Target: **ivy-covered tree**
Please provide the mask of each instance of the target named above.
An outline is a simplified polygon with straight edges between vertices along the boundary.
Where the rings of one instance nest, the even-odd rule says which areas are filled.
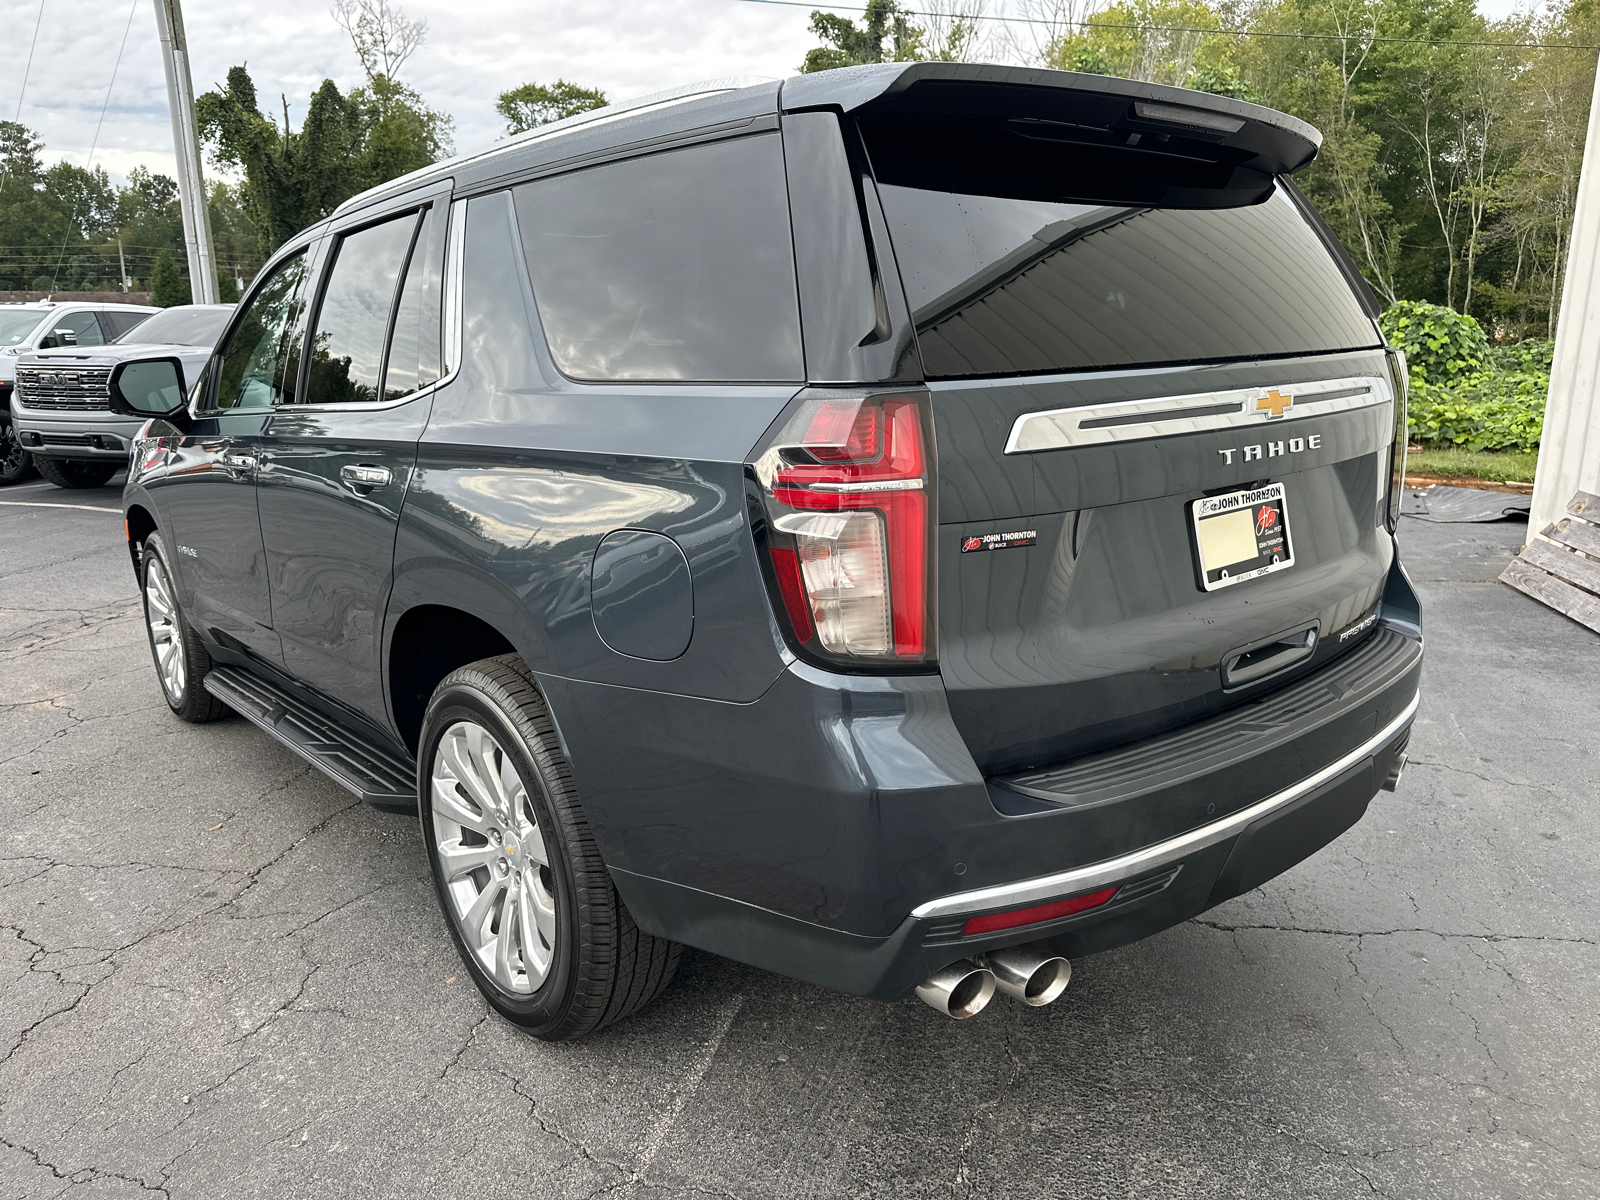
[[[531,82],[499,93],[495,109],[506,120],[508,134],[515,135],[546,124],[606,106],[608,100],[602,90],[583,86],[558,78],[553,84],[545,85]]]
[[[163,250],[156,259],[150,278],[151,303],[158,307],[169,307],[191,303],[191,292],[188,282],[182,276],[174,256],[170,250]]]
[[[803,74],[857,65],[895,61],[910,61],[925,58],[925,30],[912,22],[896,0],[869,0],[859,24],[834,13],[812,11],[810,24],[811,32],[827,44],[810,50],[799,69]]]

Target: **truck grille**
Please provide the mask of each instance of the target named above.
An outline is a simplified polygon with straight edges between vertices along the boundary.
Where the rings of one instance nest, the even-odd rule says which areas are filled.
[[[23,407],[40,410],[104,411],[109,409],[108,386],[110,368],[59,368],[19,367],[17,374],[17,398]]]

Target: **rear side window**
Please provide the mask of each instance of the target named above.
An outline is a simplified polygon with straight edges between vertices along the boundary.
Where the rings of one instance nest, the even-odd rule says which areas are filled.
[[[554,361],[567,377],[590,381],[797,381],[804,377],[792,247],[780,141],[776,132],[671,151],[536,181],[515,189],[517,215],[539,314]]]
[[[97,315],[108,340],[116,340],[146,321],[151,314],[132,312],[116,312],[102,311]]]
[[[385,347],[399,284],[409,259],[418,223],[416,211],[343,237],[335,250],[331,270],[318,313],[304,400],[307,404],[372,403],[382,399],[380,388]]]
[[[1082,370],[1137,365],[1295,355],[1375,346],[1378,336],[1341,270],[1291,198],[1280,187],[1261,204],[1235,208],[1186,209],[1081,204],[879,185],[928,376],[947,378]]]

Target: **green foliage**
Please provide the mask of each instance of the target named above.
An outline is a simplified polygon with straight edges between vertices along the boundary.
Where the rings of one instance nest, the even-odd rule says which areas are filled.
[[[1551,339],[1529,338],[1517,343],[1491,345],[1489,352],[1489,362],[1496,371],[1504,373],[1522,372],[1549,375],[1552,371],[1554,343]]]
[[[1380,326],[1390,344],[1404,351],[1413,376],[1435,385],[1458,383],[1484,370],[1489,361],[1489,344],[1481,327],[1474,318],[1445,307],[1420,301],[1402,301],[1386,309],[1380,317]]]
[[[1409,399],[1409,426],[1412,439],[1428,447],[1460,447],[1470,451],[1535,451],[1540,443],[1549,375],[1530,372],[1477,374],[1452,385],[1434,386],[1414,377]]]
[[[243,207],[257,234],[259,251],[264,257],[302,229],[329,215],[340,203],[363,190],[435,162],[449,151],[449,118],[426,107],[414,91],[381,74],[345,97],[331,80],[324,80],[312,97],[299,132],[279,127],[257,107],[255,86],[245,66],[229,70],[226,89],[197,97],[196,108],[202,138],[211,145],[216,163],[244,171]]]
[[[605,93],[599,89],[585,87],[558,78],[553,84],[545,85],[530,82],[500,93],[496,102],[496,111],[506,120],[508,134],[515,135],[549,123],[603,107],[608,103]]]
[[[821,11],[812,11],[810,26],[812,33],[828,44],[808,52],[800,68],[802,74],[870,63],[919,60],[928,57],[925,47],[926,31],[913,23],[895,0],[868,0],[860,25],[845,17]]]
[[[1116,71],[1108,57],[1099,48],[1086,44],[1078,44],[1064,51],[1061,57],[1058,69],[1080,73],[1100,75],[1115,75]]]
[[[191,303],[191,295],[188,282],[182,277],[172,251],[163,250],[157,258],[150,277],[151,303],[158,307],[169,307]]]
[[[1263,99],[1253,86],[1237,74],[1231,67],[1204,67],[1193,71],[1186,82],[1186,86],[1195,90],[1260,104]]]

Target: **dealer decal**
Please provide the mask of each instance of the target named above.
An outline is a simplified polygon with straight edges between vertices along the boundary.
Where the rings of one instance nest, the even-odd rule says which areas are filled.
[[[1029,546],[1037,543],[1037,530],[1024,530],[981,535],[971,535],[963,538],[961,548],[963,554],[978,551],[987,551]]]

